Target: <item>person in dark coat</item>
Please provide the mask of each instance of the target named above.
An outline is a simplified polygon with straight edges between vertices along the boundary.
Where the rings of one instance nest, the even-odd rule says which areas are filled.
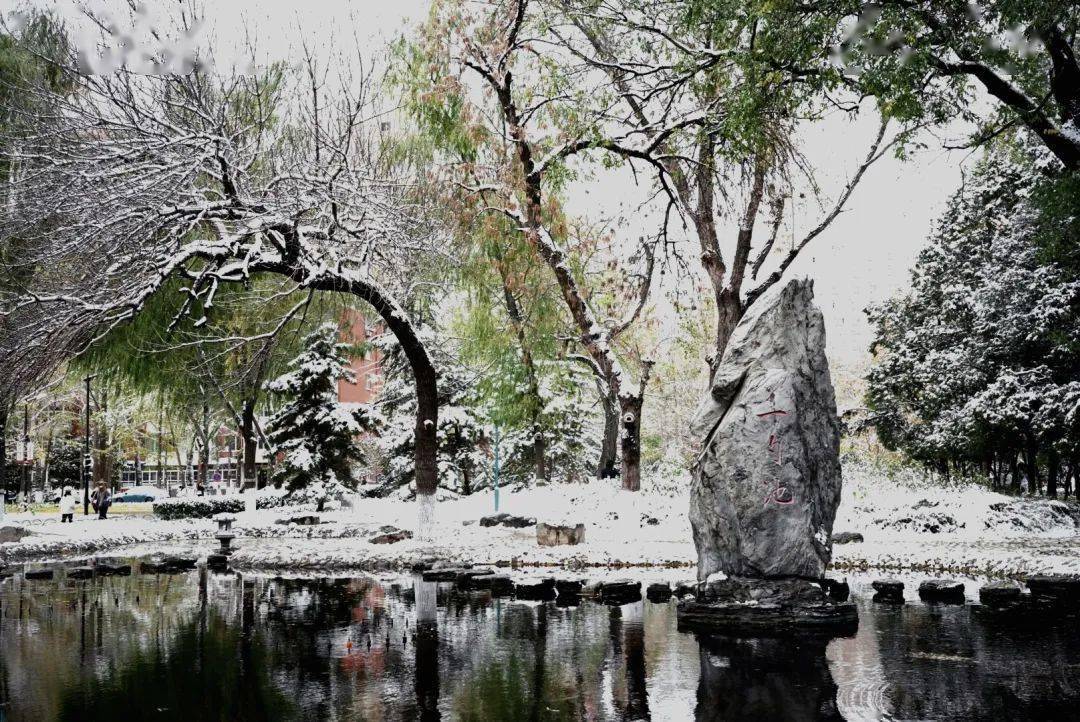
[[[104,482],[100,482],[97,488],[91,495],[91,502],[94,508],[98,513],[98,519],[106,519],[108,509],[111,504],[111,495]]]

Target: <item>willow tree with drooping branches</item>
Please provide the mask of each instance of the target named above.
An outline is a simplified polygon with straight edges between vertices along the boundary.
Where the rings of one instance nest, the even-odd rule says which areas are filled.
[[[826,198],[801,152],[798,139],[800,124],[817,122],[836,110],[855,116],[859,110],[860,91],[840,75],[819,78],[784,69],[793,54],[804,58],[817,50],[808,40],[816,29],[793,26],[768,14],[766,5],[705,0],[675,3],[664,0],[539,0],[553,43],[578,65],[578,74],[594,73],[604,79],[604,102],[593,111],[598,118],[624,132],[651,141],[645,160],[656,169],[659,198],[665,206],[664,222],[687,232],[711,291],[716,314],[711,370],[720,360],[736,325],[755,300],[781,279],[807,246],[826,231],[845,208],[869,167],[912,136],[913,126],[889,135],[889,118],[884,116],[863,158],[857,161],[846,183]],[[819,218],[785,220],[794,210],[796,186],[806,187],[822,208]],[[695,121],[664,135],[674,106]],[[786,225],[793,235],[790,244],[777,243]],[[795,239],[794,225],[811,229]]]
[[[76,88],[67,96],[45,88],[27,88],[38,104],[34,113],[20,113],[9,129],[4,158],[26,169],[11,187],[16,200],[0,211],[0,233],[27,239],[21,260],[41,269],[30,284],[8,290],[0,301],[0,314],[14,323],[17,342],[4,346],[3,366],[22,369],[43,348],[52,364],[80,352],[138,315],[171,278],[182,279],[178,317],[191,316],[199,326],[223,285],[248,283],[260,276],[276,276],[301,293],[320,291],[351,295],[371,306],[399,341],[412,369],[417,391],[416,478],[421,500],[432,501],[436,477],[437,378],[430,357],[406,309],[411,279],[402,276],[414,256],[439,253],[439,236],[411,173],[387,161],[374,126],[379,113],[368,77],[343,70],[334,94],[318,92],[317,80],[294,73],[273,89],[259,88],[260,76],[197,67],[188,75],[143,76],[122,68],[111,74],[82,74],[73,55],[63,60]],[[285,324],[304,297],[276,321]]]
[[[641,414],[652,361],[623,340],[625,332],[640,318],[649,301],[659,235],[643,238],[620,265],[639,264],[641,271],[626,275],[634,280],[618,307],[600,302],[603,294],[591,285],[590,270],[578,266],[577,239],[560,197],[577,172],[571,163],[593,150],[621,158],[646,155],[632,135],[602,137],[593,118],[577,110],[591,106],[588,86],[575,87],[553,58],[542,58],[529,47],[535,23],[527,2],[490,4],[476,7],[461,2],[438,2],[417,38],[401,47],[399,77],[404,80],[409,112],[437,146],[446,182],[456,188],[466,215],[491,214],[499,217],[530,251],[532,261],[546,267],[563,302],[575,349],[566,355],[584,363],[603,385],[606,408],[618,408],[617,424],[612,425],[621,451],[620,475],[624,489],[639,489]],[[672,117],[671,127],[660,132],[661,139],[691,120]],[[633,365],[638,369],[636,383],[629,372]]]

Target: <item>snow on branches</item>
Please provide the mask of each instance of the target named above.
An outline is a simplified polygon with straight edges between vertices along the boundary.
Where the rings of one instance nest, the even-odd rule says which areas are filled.
[[[338,381],[354,381],[346,355],[348,345],[337,342],[339,328],[328,323],[305,339],[305,350],[292,362],[293,369],[267,384],[267,390],[286,399],[286,404],[269,421],[270,440],[284,457],[275,471],[275,481],[284,483],[291,493],[303,490],[317,498],[320,510],[327,499],[337,496],[356,487],[355,470],[367,461],[356,441],[357,437],[376,429],[380,420],[370,407],[351,408],[337,401]]]
[[[434,439],[422,431],[436,423],[436,377],[428,355],[405,309],[415,257],[442,254],[439,234],[413,173],[389,162],[372,118],[379,117],[364,77],[344,76],[339,94],[328,98],[305,86],[304,74],[276,65],[250,75],[234,73],[144,76],[122,69],[111,75],[82,75],[73,57],[68,59],[74,86],[69,93],[29,86],[37,112],[17,115],[4,129],[0,161],[14,169],[7,202],[0,209],[0,238],[18,238],[20,263],[33,271],[20,287],[3,291],[0,314],[9,330],[0,349],[0,366],[31,370],[40,377],[135,315],[168,279],[181,278],[185,300],[175,321],[187,314],[200,325],[222,283],[246,283],[259,274],[272,274],[294,283],[297,288],[351,294],[369,303],[401,343],[414,373],[419,397],[417,462],[425,488],[434,486]]]
[[[869,400],[876,413],[876,425],[885,443],[939,468],[957,462],[981,464],[985,470],[1001,462],[1015,470],[1015,460],[1020,454],[1033,489],[1044,466],[1053,477],[1062,458],[1074,465],[1080,455],[1080,385],[1075,372],[1080,360],[1080,267],[1066,255],[1055,251],[1056,243],[1076,243],[1069,228],[1052,222],[1045,208],[1046,198],[1061,198],[1062,177],[1044,174],[1050,153],[1023,139],[999,142],[978,165],[968,183],[958,191],[914,269],[911,292],[868,311],[877,333],[874,344],[879,359],[869,375]]]

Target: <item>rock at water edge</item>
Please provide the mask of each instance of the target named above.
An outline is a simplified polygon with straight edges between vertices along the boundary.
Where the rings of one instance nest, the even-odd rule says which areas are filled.
[[[980,588],[979,595],[980,602],[988,607],[999,608],[1010,606],[1021,601],[1021,589],[1016,583],[999,581],[988,583]]]
[[[536,524],[537,543],[542,546],[575,545],[583,543],[585,539],[585,524],[577,524],[573,526],[551,525],[542,522]]]
[[[919,597],[925,601],[931,601],[955,603],[963,603],[965,599],[964,584],[954,580],[940,579],[922,581],[918,589]]]
[[[672,596],[672,590],[668,583],[651,583],[646,589],[646,598],[650,601],[656,603],[668,602]]]
[[[834,601],[818,584],[802,579],[758,579],[732,578],[709,583],[701,588],[696,599],[684,599],[678,603],[678,628],[706,630],[737,634],[765,635],[795,633],[823,633],[831,635],[853,635],[858,626],[858,615],[854,603]]]

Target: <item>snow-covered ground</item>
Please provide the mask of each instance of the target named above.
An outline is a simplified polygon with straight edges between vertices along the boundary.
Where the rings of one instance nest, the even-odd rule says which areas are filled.
[[[925,481],[913,473],[892,478],[865,466],[846,465],[843,494],[833,533],[848,531],[862,533],[865,542],[833,546],[833,566],[839,569],[864,569],[871,568],[1001,576],[1019,576],[1036,572],[1080,573],[1080,504],[1042,499],[1018,499],[971,484],[943,486]]]
[[[239,513],[234,528],[238,535],[233,563],[235,567],[258,569],[330,570],[399,568],[425,559],[522,566],[651,566],[658,570],[692,566],[695,556],[687,514],[689,481],[683,474],[647,480],[641,492],[623,492],[613,482],[546,486],[501,494],[499,511],[553,523],[586,524],[586,542],[578,546],[538,547],[534,528],[480,527],[478,519],[495,511],[492,492],[437,503],[431,540],[409,539],[392,544],[374,544],[369,541],[383,526],[416,530],[417,504],[393,499],[365,499],[354,508],[321,513],[319,526],[284,525],[275,522],[290,515],[290,508]],[[893,479],[865,467],[849,464],[845,469],[845,486],[834,532],[859,532],[866,541],[834,546],[834,566],[838,569],[887,568],[1003,576],[1035,572],[1080,572],[1080,508],[1062,502],[1019,500],[972,486],[942,488],[921,482],[917,477]],[[164,521],[144,516],[118,517],[103,521],[78,517],[75,524],[60,524],[56,518],[20,514],[7,516],[4,524],[22,527],[33,533],[19,542],[0,544],[0,565],[30,560],[89,555],[109,551],[116,554],[136,549],[139,553],[193,551],[203,555],[213,549],[216,524],[210,520]]]

